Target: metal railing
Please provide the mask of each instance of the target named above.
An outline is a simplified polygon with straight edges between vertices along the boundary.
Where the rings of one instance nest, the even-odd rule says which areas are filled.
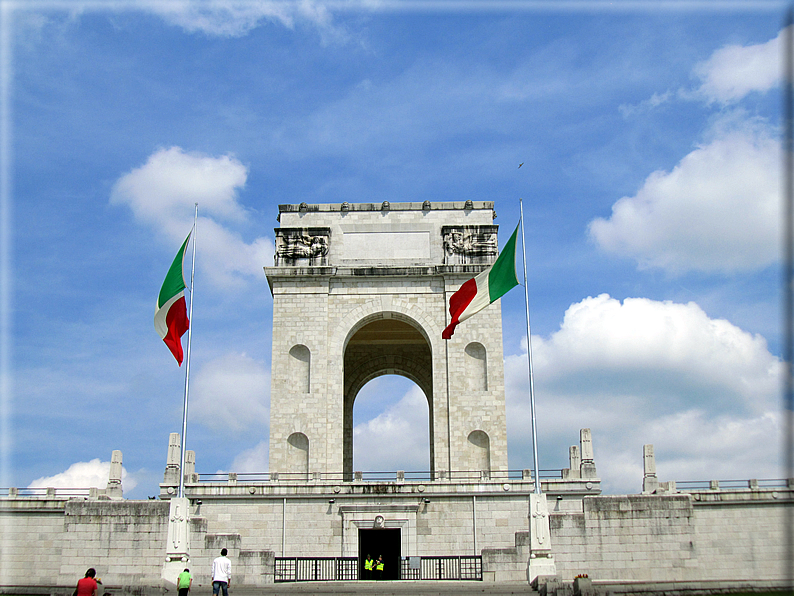
[[[44,487],[40,488],[0,488],[0,497],[49,497],[62,498],[83,497],[88,498],[92,489],[88,488],[75,488]]]
[[[274,581],[278,583],[287,582],[318,581],[354,581],[359,579],[359,562],[357,557],[275,557]],[[445,580],[482,581],[482,556],[423,556],[421,557],[405,557],[401,560],[399,580]]]
[[[353,473],[329,472],[296,473],[282,472],[239,473],[208,473],[196,474],[199,483],[212,483],[227,482],[231,480],[241,483],[268,482],[326,482],[345,483],[404,482],[408,483],[417,482],[450,481],[476,482],[487,481],[501,482],[510,481],[531,480],[532,471],[526,470],[485,471],[481,470],[454,470],[450,471],[357,471]],[[540,479],[562,479],[562,469],[540,469]]]
[[[354,557],[276,557],[274,582],[328,581],[353,581],[358,579],[358,559]]]
[[[734,491],[752,489],[781,489],[790,488],[789,480],[785,479],[748,479],[743,480],[727,480],[685,481],[676,481],[675,485],[676,489],[682,492],[696,492],[713,490],[728,491]]]
[[[426,557],[416,557],[420,560],[418,568],[413,568],[410,562],[413,557],[405,558],[401,561],[401,579],[408,580],[465,580],[482,581],[482,556],[444,556]]]

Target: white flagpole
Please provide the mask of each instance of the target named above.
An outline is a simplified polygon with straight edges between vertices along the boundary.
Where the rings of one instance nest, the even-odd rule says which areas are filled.
[[[184,485],[187,423],[188,409],[189,378],[190,366],[191,344],[193,321],[193,293],[195,265],[198,203],[195,204],[194,224],[192,234],[192,258],[190,282],[190,302],[188,318],[189,322],[186,361],[186,367],[185,386],[183,410],[182,433],[181,447],[178,498],[184,497]]]
[[[526,259],[526,250],[524,230],[523,203],[520,198],[520,216],[522,243],[523,259],[523,271],[525,295],[527,334],[529,385],[532,436],[535,491],[536,495],[541,493],[541,485],[539,475],[537,440],[537,431],[535,411],[533,365],[531,345],[530,316],[528,297],[527,272]]]

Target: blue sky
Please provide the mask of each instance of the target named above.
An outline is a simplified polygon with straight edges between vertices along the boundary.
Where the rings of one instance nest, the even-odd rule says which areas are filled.
[[[12,225],[6,225],[4,365],[12,380],[4,394],[3,486],[104,484],[112,449],[123,450],[126,497],[155,495],[165,464],[168,433],[180,431],[184,376],[152,328],[153,306],[163,278],[192,221],[194,201],[200,202],[188,447],[197,451],[197,471],[267,471],[272,300],[261,267],[271,265],[278,203],[495,200],[498,223],[512,229],[524,199],[541,469],[566,468],[568,446],[578,443],[578,428],[592,428],[597,467],[607,493],[641,490],[643,444],[654,443],[660,480],[780,478],[780,445],[780,43],[783,3],[545,3],[351,2],[4,2],[4,97],[10,99],[3,171],[12,186],[2,197]],[[364,388],[356,408],[355,468],[427,470],[427,414],[420,391],[406,379],[382,376]],[[510,468],[531,467],[523,294],[517,289],[502,299]]]

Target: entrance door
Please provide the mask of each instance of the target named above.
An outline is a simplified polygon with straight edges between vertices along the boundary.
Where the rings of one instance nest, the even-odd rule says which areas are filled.
[[[359,561],[360,579],[367,579],[364,563],[366,556],[370,554],[373,560],[377,560],[378,556],[382,556],[384,561],[383,580],[400,580],[401,544],[401,529],[359,529]],[[378,579],[378,573],[374,571],[371,579]]]

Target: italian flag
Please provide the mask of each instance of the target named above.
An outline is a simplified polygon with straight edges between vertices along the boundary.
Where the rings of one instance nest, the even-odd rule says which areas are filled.
[[[464,283],[450,298],[449,312],[452,318],[450,323],[442,333],[442,338],[447,340],[451,338],[457,325],[486,307],[498,299],[518,284],[515,268],[515,256],[518,225],[495,262],[490,268]]]
[[[186,287],[183,275],[183,264],[185,252],[190,238],[190,233],[181,247],[169,269],[160,291],[156,306],[154,318],[154,325],[156,330],[176,359],[180,367],[183,360],[183,351],[181,341],[181,337],[189,328],[184,291]]]

